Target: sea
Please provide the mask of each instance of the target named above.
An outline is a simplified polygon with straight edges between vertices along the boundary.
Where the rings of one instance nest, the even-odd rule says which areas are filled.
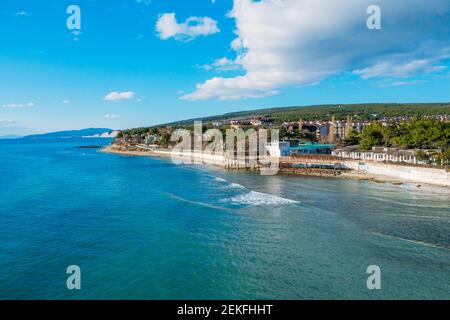
[[[100,153],[98,149],[81,149],[76,147],[111,143],[109,139],[18,139],[0,141],[0,299],[371,299],[450,299],[450,189],[409,183],[401,185],[355,180],[280,175],[268,176],[195,165],[175,165],[171,160]],[[68,288],[68,266],[78,266],[80,290]],[[375,280],[378,287],[367,286]]]

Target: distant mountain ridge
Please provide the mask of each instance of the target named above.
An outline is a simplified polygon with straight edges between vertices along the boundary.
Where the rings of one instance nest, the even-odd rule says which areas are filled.
[[[54,132],[39,134],[31,135],[23,137],[25,139],[47,139],[68,138],[74,138],[93,137],[97,135],[100,137],[106,133],[110,133],[114,131],[113,129],[105,128],[87,128],[89,129],[74,130]]]
[[[300,117],[304,120],[325,119],[334,116],[338,119],[345,119],[348,115],[359,116],[359,119],[371,118],[375,116],[403,116],[426,115],[450,114],[450,102],[442,102],[440,103],[375,103],[343,104],[335,104],[302,106],[280,107],[233,112],[224,114],[184,120],[158,125],[153,127],[168,125],[182,125],[191,124],[195,121],[211,122],[212,121],[223,121],[243,118],[264,117],[269,117],[280,122],[287,121],[298,121]]]
[[[2,135],[1,137],[0,135],[0,139],[17,139],[22,137],[23,136],[15,135]]]
[[[88,136],[83,136],[83,138],[116,138],[120,131],[118,130],[113,130],[115,131],[111,131],[97,134]]]

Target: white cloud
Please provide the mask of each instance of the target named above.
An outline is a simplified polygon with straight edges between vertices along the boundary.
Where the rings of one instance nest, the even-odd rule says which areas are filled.
[[[3,103],[2,108],[21,108],[34,107],[35,105],[35,103],[31,102],[29,103],[24,104],[22,103],[18,103],[4,104]]]
[[[182,23],[178,23],[175,13],[165,13],[160,16],[156,24],[156,29],[161,40],[165,40],[173,37],[178,40],[184,41],[188,41],[200,36],[206,36],[220,32],[216,21],[208,17],[191,17]]]
[[[19,11],[21,12],[17,12],[16,11],[15,16],[26,16],[29,14],[25,11]]]
[[[446,0],[423,1],[419,0],[377,0],[382,12],[382,30],[369,30],[366,26],[366,9],[374,0],[352,0],[340,1],[318,0],[234,0],[234,6],[229,16],[235,19],[237,37],[230,45],[236,53],[235,63],[240,65],[246,71],[243,75],[229,78],[215,77],[197,85],[194,92],[180,97],[187,100],[222,99],[237,99],[267,96],[284,87],[312,84],[345,71],[352,71],[364,78],[385,75],[393,77],[409,76],[417,73],[434,71],[435,64],[447,59],[450,51],[450,25],[447,21],[450,16],[450,2]]]
[[[70,104],[70,100],[64,99],[66,100],[62,100],[62,103],[65,104]]]
[[[19,123],[18,121],[12,120],[0,120],[0,128],[5,128],[16,127]]]
[[[383,88],[390,87],[409,86],[419,85],[427,83],[427,81],[425,80],[406,80],[408,81],[400,80],[395,81],[389,80],[385,81],[384,81],[378,84],[379,87]]]
[[[117,119],[120,118],[120,115],[116,114],[106,114],[105,117],[106,119],[111,120]]]
[[[387,57],[382,61],[378,62],[371,66],[361,69],[356,69],[353,73],[360,76],[361,78],[366,79],[377,77],[407,77],[412,76],[418,73],[427,73],[445,70],[445,66],[436,65],[439,61],[447,59],[445,54],[441,56],[436,54],[431,57],[433,58],[423,59],[414,59],[414,57],[405,57],[403,56],[391,58]]]
[[[104,99],[104,100],[109,101],[114,101],[125,100],[134,98],[135,94],[135,93],[131,91],[126,91],[128,92],[112,92],[105,96]]]
[[[204,65],[200,67],[206,70],[229,71],[241,69],[241,65],[232,60],[225,57],[222,57],[224,58],[217,59],[211,64]]]

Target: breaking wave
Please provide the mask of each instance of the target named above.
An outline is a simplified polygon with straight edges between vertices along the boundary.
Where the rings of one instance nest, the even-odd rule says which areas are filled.
[[[240,189],[244,189],[246,190],[247,188],[239,184],[235,183],[231,183],[231,184],[227,186],[227,188]]]
[[[227,189],[232,189],[239,190],[241,194],[230,198],[219,200],[219,202],[232,204],[237,205],[257,206],[278,205],[297,204],[300,202],[293,200],[284,198],[260,192],[250,190],[241,184],[228,182],[227,180],[220,177],[214,177],[214,181],[224,184],[223,187]],[[242,192],[246,192],[243,195]]]
[[[230,183],[226,180],[222,178],[218,177],[214,177],[214,179],[217,183],[218,182],[225,184],[229,184],[225,186],[225,188],[238,189],[243,189],[247,190],[247,188],[237,183]]]
[[[293,200],[287,199],[280,197],[259,192],[253,191],[248,192],[248,193],[230,198],[225,201],[234,204],[240,204],[252,206],[257,206],[278,205],[297,204],[300,202]]]

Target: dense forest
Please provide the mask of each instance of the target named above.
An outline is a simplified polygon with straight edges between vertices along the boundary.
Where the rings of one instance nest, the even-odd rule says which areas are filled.
[[[270,118],[279,123],[287,121],[298,121],[300,118],[307,121],[312,120],[330,120],[333,116],[338,120],[344,120],[349,115],[353,116],[356,120],[376,120],[385,117],[410,116],[437,115],[450,114],[450,103],[437,103],[433,104],[362,104],[340,105],[327,105],[307,106],[287,107],[247,111],[231,113],[217,116],[193,119],[171,123],[166,125],[180,125],[191,124],[196,120],[202,120],[203,122],[218,121],[224,121],[236,119],[262,117]]]
[[[334,116],[336,120],[344,120],[349,114],[353,117],[355,121],[374,120],[382,119],[384,117],[414,116],[435,115],[450,115],[450,103],[439,103],[437,104],[364,104],[342,105],[324,105],[297,107],[287,107],[266,109],[238,112],[215,116],[186,120],[153,126],[124,130],[124,133],[133,134],[147,132],[154,128],[169,127],[185,127],[193,124],[194,121],[203,121],[205,124],[209,122],[220,122],[229,121],[235,119],[244,119],[262,117],[270,118],[274,120],[276,124],[302,119],[306,121],[313,120],[329,120]]]

